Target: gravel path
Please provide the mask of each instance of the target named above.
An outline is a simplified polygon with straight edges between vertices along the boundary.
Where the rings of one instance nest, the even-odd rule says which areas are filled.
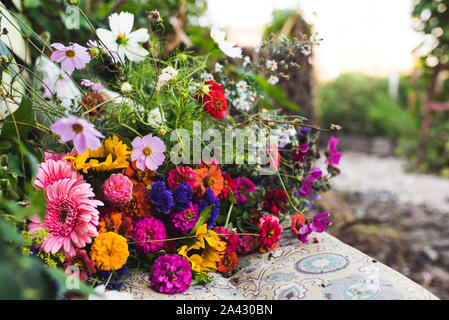
[[[437,176],[430,175],[409,173],[404,171],[405,160],[394,157],[385,157],[381,158],[377,156],[356,152],[348,151],[343,153],[339,167],[342,171],[340,175],[332,180],[332,184],[336,190],[366,193],[379,192],[387,192],[391,194],[400,202],[404,204],[417,205],[424,205],[435,210],[445,212],[449,212],[449,179],[441,178]]]

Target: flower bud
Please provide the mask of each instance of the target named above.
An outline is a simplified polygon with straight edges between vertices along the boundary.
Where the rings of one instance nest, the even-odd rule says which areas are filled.
[[[130,93],[133,89],[131,84],[128,82],[124,82],[121,86],[120,90],[121,90],[122,93],[126,94]]]

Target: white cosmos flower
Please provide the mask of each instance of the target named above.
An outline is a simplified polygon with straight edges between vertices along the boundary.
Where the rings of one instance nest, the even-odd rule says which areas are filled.
[[[225,40],[226,34],[225,32],[219,30],[216,26],[212,26],[210,34],[211,38],[217,43],[221,51],[225,54],[231,58],[242,58],[242,49],[238,47],[235,47],[235,43],[228,41]]]
[[[244,111],[248,111],[250,108],[250,104],[242,97],[238,97],[237,99],[233,100],[233,102],[232,103],[235,108]]]
[[[246,81],[240,80],[242,81],[237,82],[236,86],[237,90],[237,91],[241,92],[245,92],[248,88],[248,85]]]
[[[251,60],[249,56],[245,56],[244,59],[242,66],[245,67],[252,62],[251,61]]]
[[[157,127],[161,124],[164,118],[163,113],[162,115],[159,108],[154,108],[156,109],[151,110],[148,115],[148,119],[147,121],[150,126]]]
[[[268,59],[266,62],[266,66],[269,70],[273,71],[277,70],[277,62],[273,60]]]
[[[215,72],[221,72],[223,69],[223,65],[219,64],[221,63],[216,62],[215,65]]]
[[[144,28],[139,29],[131,33],[134,22],[134,15],[128,12],[120,12],[120,14],[114,13],[109,16],[109,25],[111,30],[100,28],[96,30],[98,36],[101,41],[110,52],[116,52],[122,61],[125,61],[125,57],[131,61],[140,62],[150,53],[139,44],[148,40],[149,38],[148,30]]]
[[[268,83],[273,84],[275,84],[279,82],[279,78],[277,76],[271,75],[268,79]]]
[[[162,70],[160,75],[159,76],[158,81],[156,85],[156,90],[158,91],[166,84],[170,81],[176,78],[179,72],[170,66],[168,66]]]
[[[51,98],[55,94],[57,98],[61,100],[61,105],[67,109],[72,103],[73,100],[75,102],[83,96],[76,85],[72,80],[65,72],[52,62],[45,56],[41,56],[36,59],[36,71],[41,77],[43,79],[42,84],[44,91],[44,98]]]

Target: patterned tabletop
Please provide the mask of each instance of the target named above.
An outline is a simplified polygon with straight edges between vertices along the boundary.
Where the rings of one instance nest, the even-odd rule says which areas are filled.
[[[148,270],[131,270],[122,290],[132,293],[135,299],[151,299],[160,300],[171,299],[198,300],[202,299],[249,300],[307,299],[316,300],[384,300],[439,299],[419,285],[397,272],[356,249],[345,244],[327,233],[317,234],[319,242],[306,244],[301,243],[288,232],[285,232],[278,248],[274,251],[263,254],[254,254],[246,256],[239,256],[240,261],[236,272],[230,277],[226,278],[218,273],[211,274],[214,279],[213,283],[206,285],[194,285],[181,294],[173,295],[160,294],[151,289],[149,279]],[[313,234],[310,239],[314,238]]]

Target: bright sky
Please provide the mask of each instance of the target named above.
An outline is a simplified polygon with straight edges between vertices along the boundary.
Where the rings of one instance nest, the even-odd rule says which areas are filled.
[[[413,0],[270,0],[208,0],[208,11],[204,22],[217,24],[220,28],[229,29],[229,38],[241,45],[252,45],[260,39],[260,27],[271,21],[271,13],[274,8],[295,8],[299,5],[306,20],[314,25],[315,30],[324,40],[320,47],[315,50],[315,64],[319,79],[324,80],[332,79],[343,72],[358,71],[374,75],[387,76],[398,73],[405,73],[411,69],[415,61],[411,52],[420,42],[423,37],[413,30],[410,15]]]

